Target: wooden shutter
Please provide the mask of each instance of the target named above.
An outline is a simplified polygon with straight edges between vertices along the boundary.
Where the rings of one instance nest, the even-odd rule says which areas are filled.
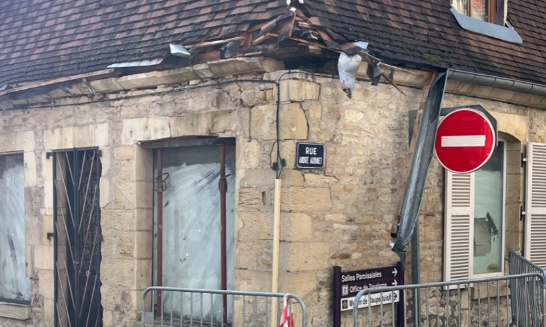
[[[456,174],[446,170],[445,186],[446,190],[445,195],[445,208],[444,212],[445,216],[444,233],[444,279],[447,281],[469,279],[472,268],[472,262],[473,250],[472,243],[474,211],[474,173],[464,174]]]
[[[546,268],[546,144],[534,143],[528,143],[527,148],[526,190],[526,198],[525,241],[525,257],[544,268]]]

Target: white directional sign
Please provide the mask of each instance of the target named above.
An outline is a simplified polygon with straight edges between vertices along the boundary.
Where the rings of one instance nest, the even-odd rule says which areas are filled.
[[[399,294],[399,289],[394,291],[390,291],[379,293],[375,293],[365,294],[360,297],[358,304],[358,308],[362,308],[384,304],[395,303],[400,301]],[[354,298],[345,298],[341,300],[341,311],[352,310],[354,307]]]
[[[371,269],[355,271],[347,272],[342,273],[341,278],[342,283],[363,281],[363,282],[371,280],[382,279],[393,279],[397,277],[398,271],[396,265],[391,267],[386,267]]]

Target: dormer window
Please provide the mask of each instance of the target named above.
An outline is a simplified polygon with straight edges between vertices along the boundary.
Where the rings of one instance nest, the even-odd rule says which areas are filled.
[[[464,29],[476,33],[485,35],[512,43],[521,44],[523,40],[509,22],[507,22],[507,0],[450,0],[452,6],[451,11],[459,24]]]
[[[465,15],[478,20],[504,26],[505,24],[505,16],[506,0],[451,0],[451,4],[458,13]]]

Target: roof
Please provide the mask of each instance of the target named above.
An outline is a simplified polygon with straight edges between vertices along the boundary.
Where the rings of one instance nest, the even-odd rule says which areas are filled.
[[[546,5],[540,0],[521,0],[509,3],[508,19],[523,40],[523,44],[514,44],[466,31],[460,27],[450,11],[450,0],[305,0],[303,5],[297,4],[296,18],[300,25],[293,25],[295,20],[284,0],[84,0],[1,0],[0,8],[0,86],[100,71],[115,63],[150,61],[167,57],[170,43],[193,47],[193,53],[211,51],[214,47],[203,47],[196,51],[197,43],[234,38],[238,40],[233,55],[251,54],[254,48],[264,51],[266,44],[272,45],[271,35],[276,37],[274,44],[293,45],[299,42],[339,51],[338,45],[346,42],[367,41],[371,54],[389,63],[406,66],[439,66],[532,82],[546,85],[546,30],[541,27],[546,13]],[[294,51],[291,56],[298,56],[302,53]],[[224,44],[208,43],[217,47]]]
[[[450,0],[326,0],[323,4],[316,1],[309,1],[310,14],[330,18],[335,31],[344,31],[344,35],[349,39],[358,39],[368,41],[373,54],[381,58],[389,58],[396,62],[430,63],[461,70],[546,84],[546,29],[541,27],[546,16],[546,3],[541,0],[508,1],[508,19],[523,40],[522,44],[514,44],[483,35],[470,32],[461,28],[452,14]]]

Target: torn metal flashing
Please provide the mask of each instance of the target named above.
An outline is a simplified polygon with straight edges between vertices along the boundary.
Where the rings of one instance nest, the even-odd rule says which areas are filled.
[[[169,44],[169,48],[170,52],[171,55],[185,58],[189,58],[191,55],[191,53],[182,45],[173,44]]]
[[[166,51],[164,56],[160,58],[142,60],[127,62],[114,63],[107,66],[107,68],[123,68],[146,67],[157,66],[162,64],[166,64],[171,57],[176,57],[184,59],[188,59],[191,55],[190,51],[182,45],[172,44],[168,44],[168,51]]]
[[[158,65],[162,63],[165,59],[166,58],[156,58],[158,59],[145,60],[129,62],[115,63],[111,64],[106,67],[110,69],[114,68],[118,68],[139,67],[145,67]]]

